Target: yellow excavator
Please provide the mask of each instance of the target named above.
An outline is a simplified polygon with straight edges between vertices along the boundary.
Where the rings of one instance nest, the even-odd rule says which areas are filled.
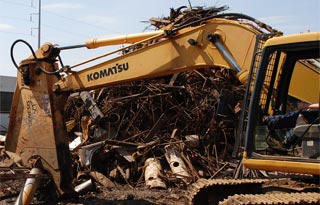
[[[243,164],[250,169],[301,173],[306,174],[319,175],[320,165],[318,157],[310,158],[308,153],[319,154],[319,124],[307,123],[295,131],[301,134],[299,139],[302,143],[303,153],[268,155],[266,148],[260,149],[255,141],[267,138],[267,131],[263,118],[286,113],[286,102],[290,96],[310,104],[319,102],[319,68],[316,63],[309,63],[314,59],[319,59],[320,33],[309,33],[286,36],[254,18],[241,14],[214,14],[174,26],[167,26],[155,31],[102,39],[90,39],[85,44],[68,46],[56,46],[50,43],[44,44],[35,52],[27,42],[20,40],[14,42],[11,49],[11,55],[14,63],[18,70],[17,84],[13,99],[8,130],[5,145],[5,151],[13,159],[28,168],[36,168],[51,175],[57,190],[61,194],[73,194],[72,171],[67,129],[63,111],[65,103],[71,93],[95,89],[136,80],[168,75],[200,68],[222,67],[236,70],[240,81],[247,84],[246,107],[240,133],[244,133],[244,139],[239,139],[238,144],[244,143]],[[130,44],[127,46],[90,60],[71,66],[65,66],[59,53],[82,47],[90,49],[118,44]],[[212,197],[203,197],[202,191],[205,195],[210,195],[210,187],[217,187],[221,185],[240,187],[250,185],[255,186],[262,183],[260,179],[248,181],[240,179],[220,182],[212,180],[196,182],[190,200],[191,204],[204,204],[211,203]],[[14,59],[13,50],[17,43],[25,43],[31,49],[31,56],[17,64]],[[75,72],[77,67],[86,65],[119,52],[121,55]],[[20,197],[22,204],[29,204],[35,191],[33,187],[29,193]],[[309,198],[312,204],[320,198],[313,193],[307,196],[301,194],[301,198]],[[259,136],[257,130],[266,128],[264,133]],[[95,114],[96,106],[93,102],[90,107]],[[306,89],[300,88],[302,80]],[[313,142],[314,146],[307,146]],[[235,191],[230,196],[239,192]]]

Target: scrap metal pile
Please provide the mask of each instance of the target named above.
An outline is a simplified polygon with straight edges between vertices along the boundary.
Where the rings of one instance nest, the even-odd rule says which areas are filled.
[[[89,174],[106,187],[112,187],[114,183],[122,183],[134,186],[144,183],[149,187],[167,188],[169,186],[176,186],[187,185],[201,178],[207,178],[231,176],[237,164],[227,160],[231,155],[245,88],[238,80],[234,71],[230,69],[219,67],[208,69],[200,69],[188,72],[184,72],[168,76],[132,82],[92,91],[75,94],[70,97],[65,107],[65,121],[67,122],[70,135],[70,147],[75,160],[78,175]],[[160,19],[156,18],[151,18],[151,24],[158,28],[179,26],[198,19],[214,15],[218,12],[226,9],[225,7],[204,9],[200,8],[186,10],[182,7],[176,10],[171,10],[170,17]],[[84,103],[83,98],[92,98],[93,105],[99,108],[103,117],[96,118],[89,115],[92,104]]]
[[[179,186],[189,184],[200,178],[208,178],[220,175],[232,175],[233,167],[228,172],[218,173],[223,169],[228,170],[232,164],[223,161],[229,157],[233,145],[239,112],[239,106],[244,93],[244,86],[240,85],[233,71],[225,68],[213,68],[180,73],[175,75],[140,81],[136,81],[89,92],[105,116],[97,123],[93,121],[79,94],[69,98],[65,109],[67,121],[74,126],[70,134],[70,140],[78,141],[78,147],[71,145],[72,152],[78,161],[78,169],[85,172],[91,169],[118,183],[126,183],[133,186],[145,182],[151,187],[160,187],[164,188],[168,185]],[[156,172],[151,174],[147,171],[152,165]]]
[[[156,18],[154,17],[150,19],[150,24],[155,27],[159,29],[163,29],[164,28],[169,29],[177,28],[184,25],[189,24],[193,25],[193,26],[198,24],[205,18],[211,18],[218,15],[218,13],[227,10],[228,8],[227,6],[217,7],[210,7],[206,8],[200,7],[187,8],[186,6],[182,6],[176,9],[171,8],[170,11],[170,15],[167,17],[160,18]]]

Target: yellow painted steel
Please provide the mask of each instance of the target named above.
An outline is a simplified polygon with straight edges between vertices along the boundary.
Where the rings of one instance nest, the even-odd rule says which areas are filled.
[[[268,40],[265,44],[265,46],[283,45],[293,43],[298,43],[314,41],[319,41],[320,39],[320,32],[310,32],[312,33],[308,33],[294,34],[285,36],[275,37],[273,38]],[[301,37],[302,36],[304,37]]]
[[[19,161],[19,164],[28,167],[32,167],[33,157],[41,158],[42,165],[52,176],[59,192],[63,194],[63,192],[60,186],[61,178],[61,172],[63,172],[64,167],[67,167],[71,164],[65,164],[61,166],[58,161],[59,156],[58,147],[68,147],[69,142],[68,141],[67,134],[60,134],[65,133],[64,129],[63,118],[57,111],[51,111],[56,107],[63,107],[64,103],[59,97],[60,102],[54,103],[53,101],[52,84],[58,80],[57,76],[53,75],[47,75],[43,73],[39,74],[35,74],[35,69],[38,67],[34,64],[30,64],[29,67],[31,76],[33,81],[27,86],[22,79],[22,74],[18,71],[16,88],[14,94],[10,114],[10,118],[5,147],[6,153],[10,156],[15,156],[15,160]],[[41,62],[40,65],[43,69],[50,71],[52,68],[50,64],[46,62]]]
[[[156,30],[158,31],[153,31],[141,33],[124,35],[106,38],[94,38],[87,40],[86,44],[87,48],[91,49],[100,47],[104,46],[115,45],[131,43],[133,43],[141,41],[147,38],[149,38],[158,35],[164,34],[164,31],[162,30]]]
[[[138,50],[77,72],[72,73],[72,75],[67,76],[59,82],[55,84],[55,89],[62,91],[69,91],[88,90],[117,83],[145,78],[171,74],[177,72],[199,68],[205,68],[219,66],[230,68],[230,66],[214,45],[206,38],[210,34],[218,33],[222,38],[222,42],[242,69],[249,71],[256,41],[257,31],[235,21],[223,19],[212,19],[208,24],[195,27],[189,27],[181,30],[171,37],[162,38],[156,43],[150,45],[146,45]],[[189,45],[188,39],[194,39],[198,45]]]
[[[290,173],[300,173],[305,174],[320,175],[320,163],[297,162],[291,161],[272,160],[262,159],[258,159],[244,158],[243,161],[244,166],[250,169],[256,170],[275,171]]]
[[[298,61],[295,66],[295,69],[293,75],[291,79],[289,90],[289,95],[303,101],[311,104],[316,103],[318,103],[320,99],[320,69],[316,70],[317,69],[313,69],[312,64],[308,64],[303,62],[304,61]]]

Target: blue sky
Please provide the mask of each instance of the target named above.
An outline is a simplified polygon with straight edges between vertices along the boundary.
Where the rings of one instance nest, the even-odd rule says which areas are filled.
[[[101,37],[114,36],[124,34],[144,32],[148,24],[142,21],[148,21],[151,17],[158,17],[169,16],[169,8],[176,8],[184,5],[189,6],[188,0],[110,0],[106,1],[90,0],[70,0],[66,1],[58,0],[41,0],[41,43],[48,42],[64,46],[84,43],[88,39],[94,37]],[[220,6],[225,5],[229,6],[228,12],[242,13],[258,19],[268,24],[274,28],[288,34],[310,31],[320,31],[320,0],[309,0],[305,1],[297,0],[270,0],[266,1],[252,0],[190,0],[192,6]],[[30,43],[36,49],[38,45],[38,0],[0,0],[0,75],[12,76],[16,76],[16,71],[10,59],[10,48],[13,42],[18,39],[23,39]],[[100,48],[93,50],[81,49],[70,51],[63,51],[61,55],[65,65],[71,65],[81,61],[89,59],[115,48]],[[28,57],[31,53],[22,45],[16,47],[15,52],[16,61],[18,62],[24,58]]]

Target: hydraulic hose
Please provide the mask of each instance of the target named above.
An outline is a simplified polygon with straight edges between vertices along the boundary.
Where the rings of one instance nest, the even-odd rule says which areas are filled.
[[[55,75],[59,73],[61,71],[59,70],[58,70],[51,72],[44,70],[39,64],[39,60],[36,55],[33,48],[32,47],[29,43],[24,40],[20,39],[19,39],[15,41],[14,42],[11,47],[10,52],[11,59],[14,65],[21,74],[21,70],[20,72],[19,67],[14,58],[13,50],[17,43],[22,43],[26,45],[27,45],[27,46],[30,50],[35,61],[36,65],[39,65],[39,69],[44,73],[48,75]]]
[[[14,58],[14,56],[13,52],[14,48],[16,45],[16,44],[20,42],[25,44],[26,45],[27,45],[31,52],[33,57],[34,57],[35,61],[37,62],[38,60],[32,47],[29,43],[24,40],[20,39],[19,39],[15,41],[14,42],[11,46],[10,53],[11,59],[14,65],[19,72],[22,72],[19,69],[19,67]]]

